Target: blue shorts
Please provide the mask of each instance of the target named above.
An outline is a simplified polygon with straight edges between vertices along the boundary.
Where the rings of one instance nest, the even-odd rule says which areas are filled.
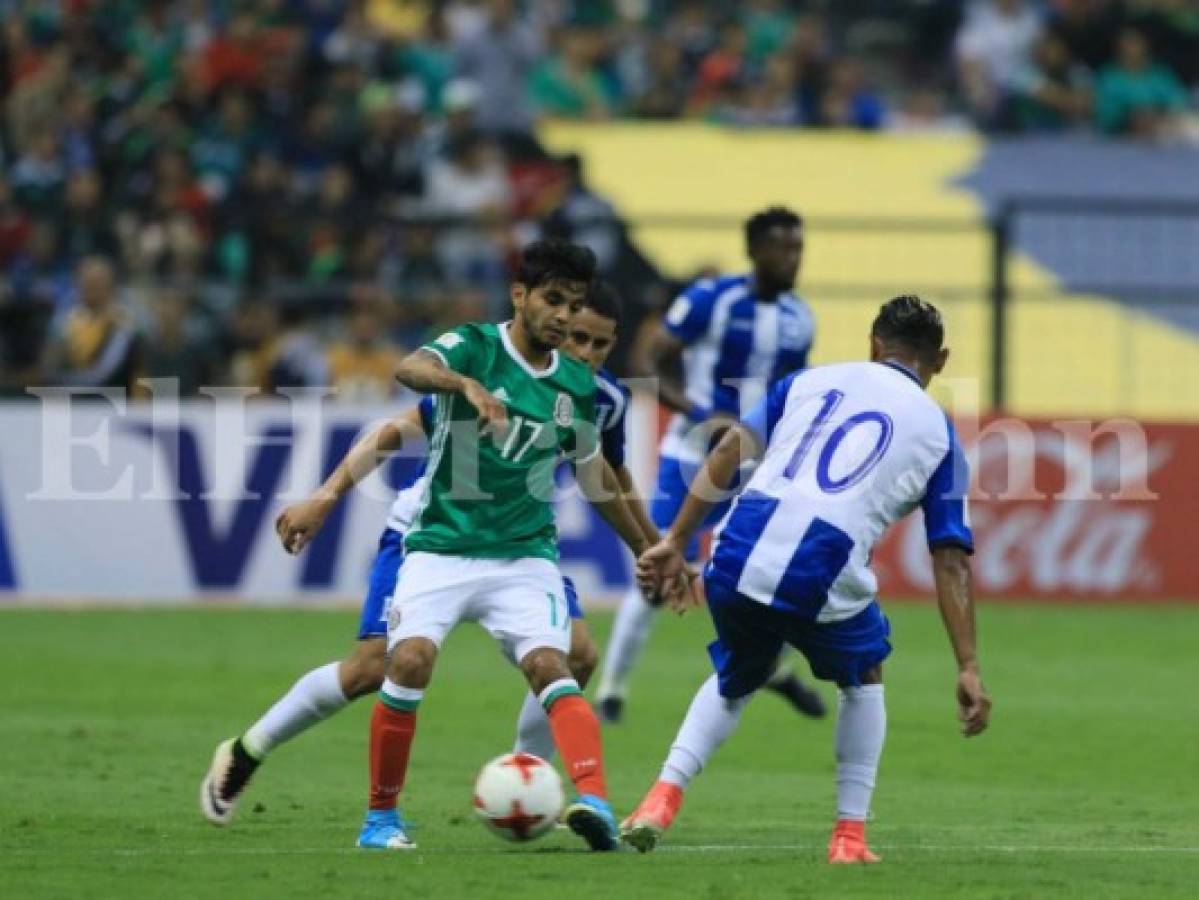
[[[367,592],[363,601],[357,638],[359,640],[376,637],[385,637],[387,633],[387,602],[394,592],[403,558],[403,534],[391,528],[385,528],[380,538],[376,555],[369,574]]]
[[[391,528],[386,528],[380,537],[377,553],[369,574],[367,592],[363,601],[357,638],[361,640],[377,637],[387,637],[387,602],[395,590],[403,557],[403,534]],[[574,619],[583,619],[583,613],[575,586],[569,577],[563,577],[566,598],[570,617]]]
[[[656,491],[651,503],[650,514],[652,521],[659,530],[664,531],[671,525],[678,514],[687,495],[690,481],[700,469],[701,463],[683,463],[675,457],[662,456],[659,463]],[[713,527],[728,511],[732,502],[731,498],[718,504],[709,513],[701,526],[705,529]],[[688,561],[696,561],[699,555],[699,539],[696,535],[685,548],[685,556]]]
[[[563,575],[565,594],[570,618],[576,620],[582,620],[584,616],[575,586],[571,578]]]
[[[749,695],[765,684],[777,665],[777,658],[785,644],[790,644],[806,657],[816,678],[850,686],[860,685],[862,674],[883,662],[891,652],[889,623],[876,601],[850,619],[835,622],[821,623],[749,599],[716,580],[705,578],[708,608],[716,628],[717,638],[708,648],[716,671],[721,695],[730,699]]]

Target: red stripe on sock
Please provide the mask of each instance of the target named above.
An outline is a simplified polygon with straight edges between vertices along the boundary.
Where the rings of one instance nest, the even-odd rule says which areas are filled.
[[[607,796],[603,765],[602,744],[599,723],[590,705],[580,695],[567,695],[554,702],[548,711],[549,721],[555,744],[562,758],[569,776],[580,794],[590,794],[603,798]]]
[[[369,808],[373,810],[395,809],[397,798],[404,784],[411,748],[415,733],[416,715],[415,711],[402,711],[391,708],[378,700],[374,707],[371,720],[369,752],[370,785]]]

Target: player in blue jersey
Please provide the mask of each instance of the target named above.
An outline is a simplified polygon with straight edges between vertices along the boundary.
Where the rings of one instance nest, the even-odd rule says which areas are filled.
[[[732,485],[739,466],[753,458],[761,461],[721,526],[702,582],[718,638],[709,648],[715,672],[696,693],[656,784],[621,828],[624,839],[643,852],[653,847],[678,813],[686,787],[734,730],[752,693],[766,682],[781,647],[790,644],[806,656],[816,676],[839,685],[840,707],[836,732],[837,818],[827,856],[832,863],[875,862],[864,833],[885,733],[882,663],[890,655],[889,626],[877,603],[877,580],[870,567],[871,552],[886,528],[916,508],[922,508],[940,609],[957,663],[956,699],[964,736],[979,735],[988,725],[991,702],[979,676],[969,558],[974,546],[967,513],[968,470],[951,422],[924,390],[948,359],[941,316],[933,306],[911,295],[884,303],[871,329],[871,361],[818,367],[784,378],[724,438],[708,457],[665,539],[640,557],[637,575],[645,582],[662,584],[684,570],[685,549],[720,495],[715,489]]]
[[[650,516],[659,528],[665,528],[676,516],[692,479],[713,440],[759,401],[769,385],[806,366],[814,334],[814,320],[808,305],[793,292],[804,249],[802,218],[786,208],[773,207],[754,214],[745,224],[746,245],[752,272],[700,280],[685,290],[672,304],[635,365],[641,374],[658,377],[660,403],[676,411],[660,446],[660,463]],[[627,696],[629,677],[651,631],[655,610],[635,588],[626,595],[617,614],[605,656],[596,705],[602,721],[619,722]],[[808,716],[821,717],[826,711],[819,693],[805,685],[790,668],[779,663],[767,685]],[[702,524],[709,529],[728,511],[727,503],[714,506]],[[682,385],[670,374],[677,356],[682,355]],[[687,560],[696,561],[699,551],[698,535],[687,547]]]
[[[392,506],[368,580],[355,646],[343,660],[326,664],[303,675],[273,706],[240,737],[221,742],[201,786],[200,803],[204,816],[216,825],[228,825],[251,776],[269,752],[361,697],[378,691],[384,676],[387,627],[386,610],[403,558],[403,538],[417,509],[424,486],[423,463],[402,487]],[[633,499],[633,482],[625,463],[625,417],[629,401],[628,390],[602,367],[614,347],[621,314],[620,298],[608,283],[595,281],[582,308],[572,319],[562,350],[588,365],[596,375],[596,419],[602,451],[630,501],[629,508],[652,545],[659,537],[641,503]],[[288,552],[297,553],[314,538],[332,509],[359,482],[408,442],[420,440],[432,430],[432,397],[425,397],[421,403],[358,441],[313,497],[284,509],[276,524],[280,538]],[[566,577],[565,592],[572,624],[568,664],[579,685],[585,686],[597,665],[598,652],[586,626],[574,584]],[[516,749],[548,759],[554,756],[554,745],[545,711],[534,695],[529,692],[518,716]]]

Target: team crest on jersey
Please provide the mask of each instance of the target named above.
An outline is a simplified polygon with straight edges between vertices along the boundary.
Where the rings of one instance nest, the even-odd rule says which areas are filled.
[[[555,402],[554,409],[554,420],[557,425],[561,427],[568,427],[572,424],[573,418],[573,402],[570,396],[564,393],[559,393]]]

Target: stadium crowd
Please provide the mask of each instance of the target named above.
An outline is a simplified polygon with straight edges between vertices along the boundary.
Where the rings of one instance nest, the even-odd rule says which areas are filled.
[[[538,118],[702,119],[735,127],[976,127],[1005,131],[1084,129],[1151,139],[1180,133],[1199,78],[1199,0],[965,0],[723,3],[692,0],[252,0],[0,0],[5,32],[0,47],[0,390],[19,392],[30,383],[129,384],[139,376],[179,375],[185,394],[206,383],[250,384],[267,391],[290,384],[337,384],[346,397],[388,396],[395,355],[441,325],[503,312],[505,273],[517,247],[538,234],[559,233],[587,240],[609,276],[628,265],[629,246],[606,201],[588,188],[579,159],[550,159],[531,131]]]

